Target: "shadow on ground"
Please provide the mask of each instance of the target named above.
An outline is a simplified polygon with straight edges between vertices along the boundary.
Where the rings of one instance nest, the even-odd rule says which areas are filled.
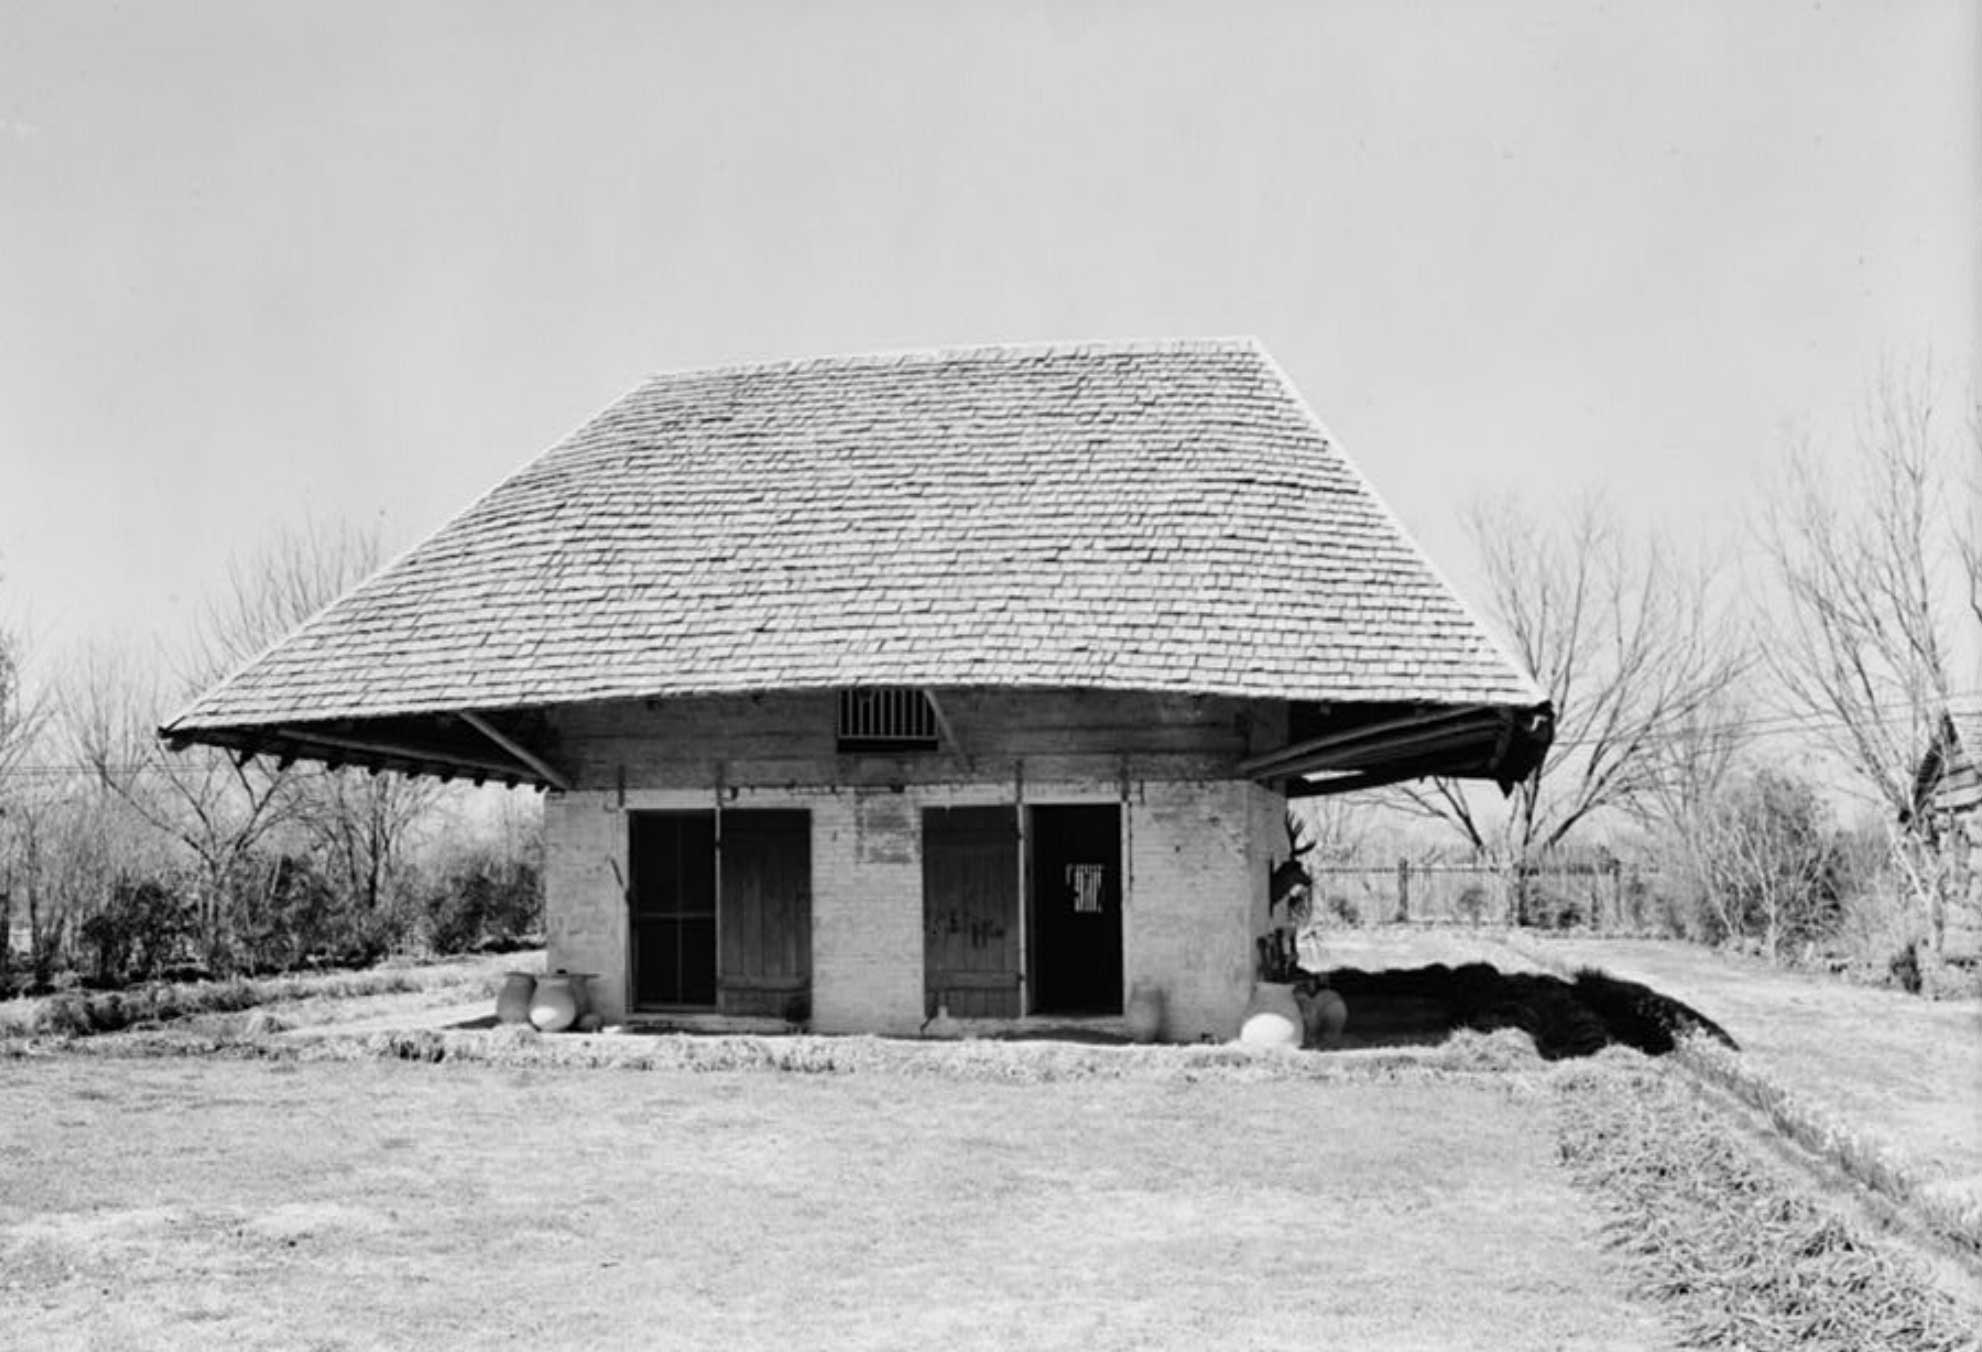
[[[1348,1007],[1344,1031],[1317,1045],[1320,1050],[1439,1045],[1461,1028],[1483,1032],[1515,1027],[1529,1034],[1544,1060],[1589,1056],[1611,1045],[1627,1045],[1653,1056],[1671,1053],[1680,1037],[1700,1033],[1738,1050],[1736,1041],[1709,1017],[1649,986],[1585,968],[1570,979],[1528,972],[1504,973],[1484,962],[1449,967],[1442,964],[1372,971],[1343,966],[1320,973],[1304,972],[1295,987],[1305,996],[1332,989]],[[1086,1021],[1055,1022],[1031,1019],[1002,1026],[974,1024],[968,1036],[1003,1041],[1053,1041],[1113,1045],[1130,1041],[1117,1026]],[[632,1028],[635,1034],[721,1036],[737,1030],[689,1028],[656,1023]],[[497,1019],[491,1014],[448,1025],[460,1030],[493,1028]]]
[[[1369,971],[1345,967],[1303,976],[1298,985],[1307,994],[1332,989],[1349,1007],[1346,1028],[1327,1045],[1339,1049],[1439,1044],[1460,1028],[1484,1031],[1516,1027],[1531,1035],[1542,1058],[1552,1060],[1591,1055],[1610,1045],[1625,1045],[1654,1056],[1671,1052],[1682,1035],[1700,1033],[1738,1050],[1735,1040],[1712,1020],[1691,1007],[1644,984],[1615,978],[1594,969],[1580,970],[1572,980],[1538,973],[1504,973],[1487,963],[1469,963],[1456,967],[1434,964],[1418,968]]]

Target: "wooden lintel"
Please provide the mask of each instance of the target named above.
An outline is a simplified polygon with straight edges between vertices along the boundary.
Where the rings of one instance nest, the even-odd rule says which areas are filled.
[[[459,715],[462,720],[543,780],[561,790],[570,791],[569,779],[527,748],[493,726],[484,716],[464,709]]]

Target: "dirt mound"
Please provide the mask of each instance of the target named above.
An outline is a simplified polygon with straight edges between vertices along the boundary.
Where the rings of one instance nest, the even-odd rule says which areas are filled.
[[[1456,1030],[1518,1029],[1530,1035],[1544,1060],[1591,1056],[1609,1045],[1629,1046],[1650,1055],[1667,1055],[1685,1035],[1705,1035],[1734,1048],[1738,1045],[1719,1025],[1690,1007],[1643,984],[1614,978],[1594,969],[1583,969],[1572,981],[1536,973],[1503,973],[1489,964],[1475,962],[1452,968],[1442,964],[1371,972],[1349,967],[1310,975],[1299,984],[1307,994],[1332,989],[1349,1004],[1349,1044],[1366,1046],[1440,1042]]]

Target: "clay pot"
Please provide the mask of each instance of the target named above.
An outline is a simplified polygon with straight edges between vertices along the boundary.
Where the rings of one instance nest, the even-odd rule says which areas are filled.
[[[535,974],[519,971],[506,973],[504,983],[496,998],[496,1019],[498,1024],[522,1024],[530,1021],[530,1011],[536,980]]]
[[[1133,983],[1124,1012],[1124,1026],[1131,1041],[1140,1044],[1154,1043],[1160,1038],[1164,1016],[1164,996],[1162,988],[1152,981],[1140,980]]]
[[[1346,1002],[1338,992],[1324,988],[1309,996],[1299,997],[1299,1005],[1303,1018],[1305,1045],[1311,1047],[1331,1047],[1337,1044],[1346,1025],[1348,1014]]]
[[[1292,984],[1257,982],[1242,1019],[1239,1041],[1245,1045],[1300,1048],[1304,1036],[1304,1023]]]
[[[585,1014],[587,1003],[585,985],[591,974],[559,972],[537,978],[529,1012],[530,1022],[541,1032],[559,1032],[568,1030]]]
[[[951,1016],[946,1003],[939,1003],[937,1014],[925,1022],[921,1030],[924,1037],[935,1039],[955,1039],[962,1036],[962,1029],[958,1021]]]

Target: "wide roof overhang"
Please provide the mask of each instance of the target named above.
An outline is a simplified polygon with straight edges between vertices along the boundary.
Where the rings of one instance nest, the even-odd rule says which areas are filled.
[[[546,723],[544,710],[475,711],[465,709],[446,714],[314,721],[300,718],[280,722],[187,728],[166,726],[157,733],[175,752],[197,743],[228,750],[242,762],[264,755],[285,766],[301,759],[336,768],[351,767],[485,783],[561,790],[571,788],[570,778],[556,766],[544,747]]]
[[[1533,773],[1545,756],[1554,736],[1554,711],[1547,702],[1536,705],[1417,706],[1407,709],[1338,707],[1320,720],[1321,730],[1240,762],[1239,772],[1260,782],[1277,786],[1290,797],[1328,796],[1432,776],[1493,781],[1506,792]]]
[[[1432,776],[1492,781],[1505,791],[1534,772],[1549,748],[1555,723],[1551,705],[1347,704],[1307,707],[1306,729],[1281,747],[1240,760],[1234,772],[1295,797],[1333,795]],[[400,773],[561,790],[573,787],[568,772],[558,765],[546,707],[350,719],[292,719],[263,723],[161,727],[158,734],[176,750],[198,743],[226,749],[242,760],[267,756],[285,765],[298,760]]]

